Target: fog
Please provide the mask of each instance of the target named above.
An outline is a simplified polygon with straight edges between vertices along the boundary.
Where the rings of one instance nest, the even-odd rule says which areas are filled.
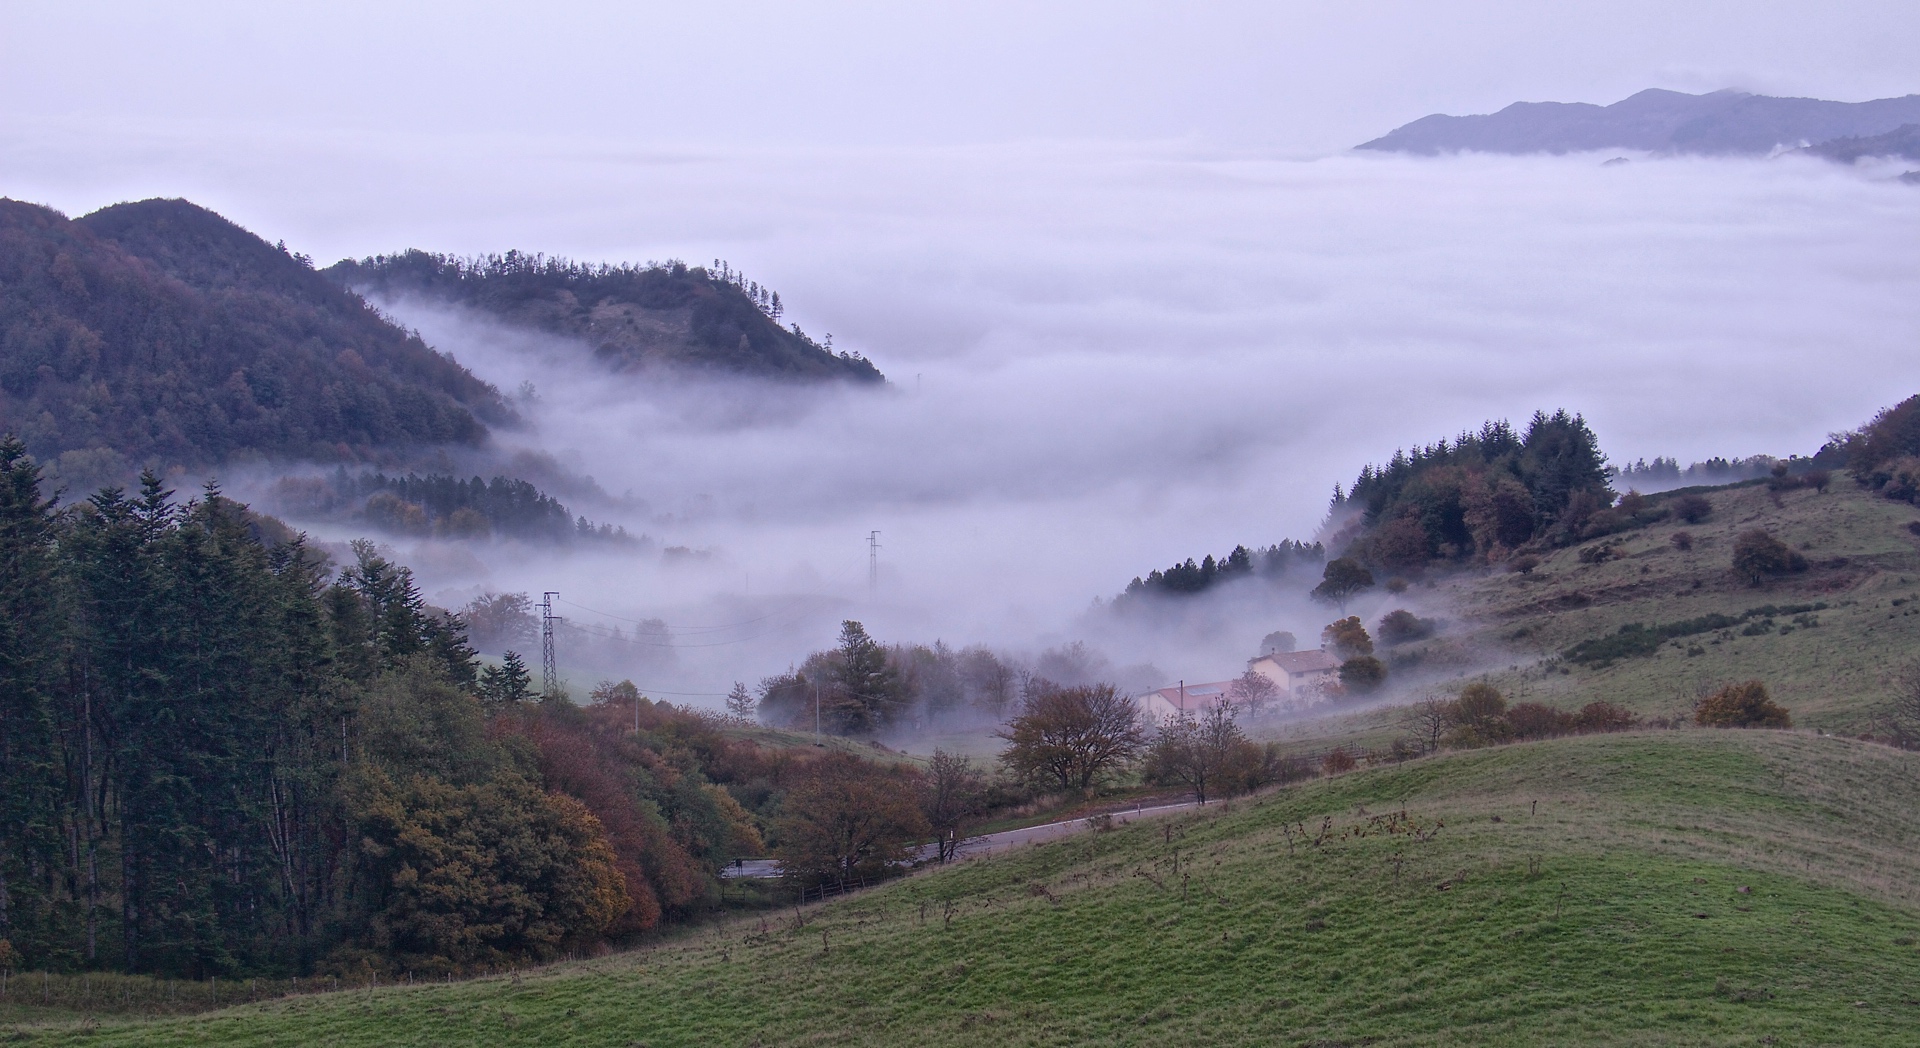
[[[382,305],[505,391],[533,382],[528,430],[499,434],[502,449],[541,448],[613,495],[574,508],[703,556],[413,552],[430,593],[451,604],[481,589],[560,590],[568,616],[605,627],[658,616],[675,628],[678,667],[643,685],[703,694],[780,669],[830,642],[839,618],[860,618],[883,641],[989,642],[1021,651],[1085,638],[1118,663],[1152,662],[1170,681],[1230,678],[1269,629],[1315,637],[1330,613],[1282,593],[1231,592],[1177,627],[1119,628],[1090,605],[1156,566],[1316,533],[1332,486],[1394,451],[1494,419],[1563,406],[1586,414],[1615,460],[1804,453],[1920,385],[1920,305],[1906,285],[1920,254],[1915,193],[1878,172],[1803,161],[1659,160],[1601,167],[1602,157],[1417,159],[1343,156],[1308,162],[1232,159],[1162,149],[1044,148],[709,160],[695,175],[673,166],[581,163],[566,184],[594,201],[580,210],[611,231],[668,226],[661,240],[597,249],[588,258],[661,258],[677,230],[711,228],[710,250],[781,290],[795,320],[873,358],[892,380],[882,391],[606,374],[577,346],[414,301]],[[519,233],[498,245],[565,247],[583,235],[565,219],[546,245]],[[869,586],[867,534],[879,530],[878,584]]]
[[[1451,5],[1130,4],[808,5],[337,5],[304,13],[270,5],[15,4],[0,17],[0,193],[81,213],[121,199],[184,195],[321,261],[414,247],[464,254],[519,248],[594,261],[725,260],[783,295],[788,319],[870,357],[892,380],[882,391],[607,375],[581,349],[412,301],[384,306],[505,391],[534,383],[526,430],[499,432],[496,453],[546,452],[609,494],[561,493],[577,512],[651,536],[650,550],[390,541],[435,600],[453,607],[484,591],[561,592],[560,612],[589,632],[665,619],[674,654],[635,665],[637,684],[697,701],[794,663],[856,617],[884,641],[985,642],[1024,652],[1085,638],[1118,666],[1152,663],[1167,680],[1231,677],[1270,629],[1313,638],[1329,614],[1286,591],[1233,586],[1173,619],[1119,626],[1096,603],[1157,566],[1315,533],[1332,487],[1400,448],[1545,407],[1583,411],[1615,460],[1802,453],[1919,387],[1920,190],[1892,181],[1901,169],[1771,160],[1351,156],[1343,149],[1429,112],[1490,112],[1518,99],[1610,102],[1645,87],[1752,90],[1853,100],[1911,92],[1914,5],[1478,1]],[[352,529],[313,520],[317,536],[338,543]],[[866,539],[882,543],[871,585]],[[561,667],[585,686],[577,651]]]

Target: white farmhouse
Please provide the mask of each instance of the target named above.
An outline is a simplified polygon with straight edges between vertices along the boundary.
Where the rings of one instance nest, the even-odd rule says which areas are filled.
[[[1197,716],[1218,704],[1229,701],[1229,691],[1233,682],[1213,682],[1200,684],[1181,684],[1148,692],[1137,697],[1141,718],[1147,725],[1156,726],[1183,716]]]
[[[1339,660],[1322,648],[1303,651],[1267,654],[1250,661],[1249,668],[1273,681],[1279,691],[1275,704],[1283,711],[1300,711],[1328,701],[1330,686],[1338,683]]]

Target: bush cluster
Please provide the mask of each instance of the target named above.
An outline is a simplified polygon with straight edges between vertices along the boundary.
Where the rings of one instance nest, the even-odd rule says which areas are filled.
[[[1699,701],[1695,706],[1694,721],[1701,726],[1728,728],[1788,728],[1792,726],[1789,711],[1771,700],[1763,683],[1756,679],[1740,683],[1726,685]]]

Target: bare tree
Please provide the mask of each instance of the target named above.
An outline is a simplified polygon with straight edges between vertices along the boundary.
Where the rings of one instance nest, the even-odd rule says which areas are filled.
[[[1437,750],[1439,742],[1455,725],[1457,707],[1453,701],[1436,694],[1429,694],[1409,707],[1410,728],[1428,753]]]
[[[953,858],[961,837],[961,826],[964,820],[978,811],[985,783],[982,774],[969,757],[936,748],[922,780],[921,808],[935,834],[939,861],[946,862]]]
[[[999,759],[1009,770],[1025,779],[1056,785],[1063,790],[1087,791],[1104,775],[1129,763],[1145,742],[1134,701],[1107,684],[1067,688],[1035,688],[1027,698],[1021,711],[997,737],[1010,743]]]
[[[1269,707],[1279,696],[1278,686],[1267,676],[1249,668],[1228,687],[1228,698],[1250,721],[1265,715]]]
[[[1200,804],[1207,802],[1210,787],[1215,788],[1226,783],[1232,773],[1246,759],[1241,750],[1251,745],[1235,722],[1230,703],[1215,703],[1197,717],[1187,716],[1170,719],[1159,727],[1148,753],[1148,774],[1156,780],[1181,782],[1189,786]]]

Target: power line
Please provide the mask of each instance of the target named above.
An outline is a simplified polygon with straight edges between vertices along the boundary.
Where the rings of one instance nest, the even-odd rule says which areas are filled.
[[[666,631],[699,632],[720,632],[758,623],[782,615],[805,602],[824,595],[829,587],[849,570],[854,562],[848,561],[816,590],[798,597],[788,604],[771,612],[753,618],[732,623],[709,625],[687,625],[679,626],[661,623]],[[661,620],[649,620],[635,619],[598,610],[561,598],[561,602],[608,619],[640,625],[651,625]]]

